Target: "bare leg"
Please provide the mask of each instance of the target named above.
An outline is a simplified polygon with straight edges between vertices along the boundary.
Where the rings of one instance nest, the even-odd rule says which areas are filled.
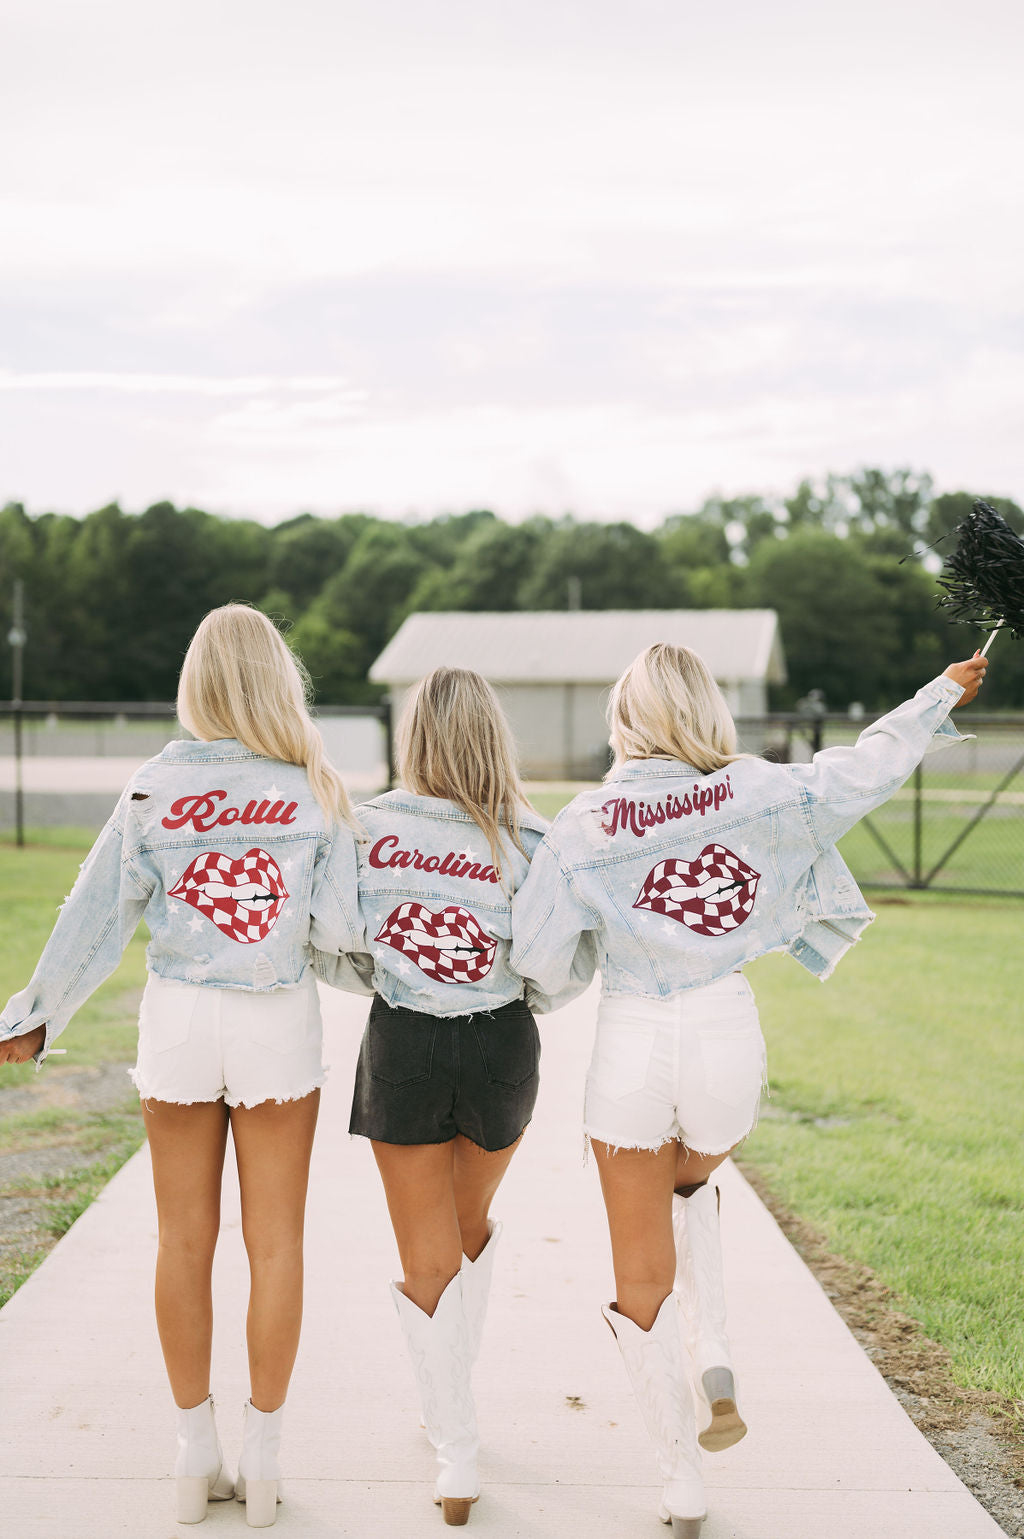
[[[454,1194],[462,1251],[471,1262],[477,1259],[488,1240],[488,1216],[490,1205],[523,1135],[504,1150],[488,1152],[460,1134],[456,1136],[454,1154]]]
[[[269,1101],[251,1108],[235,1107],[230,1112],[240,1183],[243,1236],[249,1260],[251,1281],[247,1334],[252,1404],[256,1409],[269,1414],[284,1403],[298,1346],[302,1318],[304,1218],[310,1160],[321,1094],[317,1089],[302,1099],[280,1103]]]
[[[170,1385],[176,1404],[183,1409],[193,1408],[209,1397],[212,1336],[212,1264],[219,1230],[221,1186],[228,1121],[227,1109],[222,1101],[182,1105],[149,1099],[141,1102],[151,1152],[159,1231],[155,1292],[157,1324]]]
[[[711,1156],[696,1154],[686,1149],[684,1145],[676,1142],[676,1160],[674,1188],[677,1192],[686,1187],[696,1187],[705,1183],[713,1172],[739,1146],[739,1142],[723,1154]]]
[[[384,1187],[403,1272],[402,1292],[425,1314],[432,1316],[442,1293],[461,1267],[462,1249],[454,1193],[454,1140],[439,1144],[401,1145],[372,1140],[372,1147]]]
[[[671,1206],[676,1170],[676,1143],[668,1142],[657,1151],[620,1149],[613,1153],[607,1144],[593,1139],[592,1146],[596,1157],[609,1224],[618,1310],[646,1332],[651,1328],[664,1301],[673,1290],[676,1262]]]

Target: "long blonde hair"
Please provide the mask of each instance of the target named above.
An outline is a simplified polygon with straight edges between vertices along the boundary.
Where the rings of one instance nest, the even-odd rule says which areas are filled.
[[[445,798],[453,802],[478,825],[487,838],[494,868],[507,890],[512,890],[501,873],[501,826],[525,856],[519,828],[520,810],[529,806],[519,778],[511,729],[493,689],[477,672],[441,666],[425,677],[407,700],[398,725],[396,742],[399,776],[408,790],[418,794]]]
[[[273,623],[261,612],[244,604],[228,604],[206,614],[189,645],[180,676],[177,703],[178,720],[195,736],[202,739],[235,738],[255,754],[305,768],[312,793],[322,809],[328,828],[337,820],[359,829],[348,794],[336,769],[326,760],[322,736],[309,715],[310,679],[304,667]]]
[[[609,775],[614,774],[626,760],[665,757],[681,760],[705,774],[750,755],[738,754],[735,724],[724,697],[702,658],[689,648],[658,642],[641,653],[613,686],[607,716],[615,759]]]

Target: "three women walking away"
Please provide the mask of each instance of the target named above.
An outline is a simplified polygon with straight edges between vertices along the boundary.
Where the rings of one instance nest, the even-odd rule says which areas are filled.
[[[825,749],[808,764],[777,765],[737,752],[735,728],[725,701],[702,659],[686,648],[658,644],[641,654],[615,685],[608,710],[615,762],[603,787],[577,796],[557,817],[515,899],[513,965],[548,990],[560,988],[586,935],[595,940],[603,986],[585,1101],[585,1127],[597,1160],[611,1236],[616,1297],[605,1309],[655,1449],[664,1485],[660,1515],[680,1537],[696,1539],[706,1508],[699,1447],[722,1449],[744,1435],[726,1329],[715,1169],[755,1125],[766,1052],[752,992],[740,968],[766,951],[784,949],[823,979],[873,918],[835,846],[842,834],[896,791],[930,747],[959,737],[947,720],[950,708],[974,698],[987,663],[979,656],[953,667],[861,734],[856,746]],[[683,1302],[691,1374],[684,1363],[676,1303]],[[691,1376],[705,1422],[698,1434],[689,1380]]]
[[[158,1211],[157,1322],[178,1418],[178,1520],[193,1523],[237,1490],[224,1471],[210,1395],[211,1279],[227,1133],[235,1140],[251,1286],[247,1327],[250,1375],[237,1487],[251,1527],[276,1521],[282,1412],[300,1334],[304,1205],[323,1069],[316,973],[327,982],[374,996],[357,1063],[349,1129],[371,1140],[398,1246],[402,1278],[390,1285],[438,1466],[434,1498],[447,1524],[465,1524],[479,1492],[472,1378],[501,1230],[490,1206],[534,1110],[540,1047],[532,1010],[551,1010],[579,993],[600,963],[602,992],[585,1098],[584,1127],[597,1161],[611,1237],[616,1299],[604,1308],[656,1452],[663,1488],[660,1516],[680,1539],[697,1539],[706,1508],[700,1450],[725,1449],[745,1434],[727,1331],[715,1170],[755,1125],[766,1051],[744,964],[782,948],[823,980],[873,917],[835,846],[841,835],[895,792],[930,748],[958,738],[948,712],[975,697],[987,665],[980,655],[952,667],[845,747],[824,750],[806,764],[778,765],[738,752],[732,716],[703,661],[688,649],[658,644],[640,655],[613,688],[609,716],[615,761],[604,786],[576,797],[549,828],[526,803],[508,728],[491,687],[469,670],[436,669],[409,699],[397,737],[402,787],[363,805],[357,820],[306,709],[301,668],[272,624],[256,611],[229,604],[200,625],[182,668],[178,715],[197,741],[172,743],[135,775],[84,865],[30,983],[0,1015],[0,1061],[42,1060],[75,1010],[114,968],[142,916],[151,930],[135,1078],[150,1140]]]

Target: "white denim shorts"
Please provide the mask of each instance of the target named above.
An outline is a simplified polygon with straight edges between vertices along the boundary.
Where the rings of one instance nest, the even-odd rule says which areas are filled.
[[[678,1140],[696,1154],[721,1155],[743,1139],[756,1124],[761,1090],[765,1078],[766,1050],[752,989],[741,973],[732,973],[722,980],[664,999],[618,995],[601,997],[596,1036],[586,1087],[584,1122],[587,1135],[614,1148],[657,1149],[668,1140]]]
[[[322,1061],[322,1031],[320,1003],[312,968],[298,988],[273,990],[265,993],[188,984],[149,974],[140,1009],[138,1059],[131,1077],[142,1099],[187,1104],[223,1099],[229,1107],[300,1099],[324,1083],[327,1074]]]

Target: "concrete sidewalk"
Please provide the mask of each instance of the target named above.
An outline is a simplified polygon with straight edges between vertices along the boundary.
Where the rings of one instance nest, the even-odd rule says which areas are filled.
[[[599,1305],[610,1297],[610,1258],[595,1171],[581,1166],[580,1107],[596,1001],[592,993],[543,1023],[544,1081],[536,1117],[494,1205],[505,1225],[485,1341],[476,1373],[483,1493],[469,1524],[478,1536],[586,1535],[586,1539],[658,1539],[655,1463]],[[240,1505],[212,1506],[202,1531],[173,1523],[173,1416],[151,1311],[155,1216],[145,1149],[127,1165],[0,1315],[0,1529],[12,1539],[166,1539],[175,1534],[248,1532]],[[703,1539],[998,1539],[1002,1532],[916,1430],[762,1205],[735,1170],[723,1170],[723,1212],[732,1331],[750,1435],[732,1450],[705,1458],[710,1501]],[[419,1427],[412,1377],[387,1289],[397,1258],[369,1145],[345,1133],[352,1074],[366,1002],[334,994],[325,999],[331,1079],[324,1095],[309,1209],[306,1321],[285,1427],[285,1497],[275,1532],[298,1539],[438,1539],[445,1527],[431,1502],[433,1456]],[[232,1170],[216,1276],[217,1326],[213,1385],[227,1460],[233,1470],[247,1385],[244,1349],[246,1274]]]

